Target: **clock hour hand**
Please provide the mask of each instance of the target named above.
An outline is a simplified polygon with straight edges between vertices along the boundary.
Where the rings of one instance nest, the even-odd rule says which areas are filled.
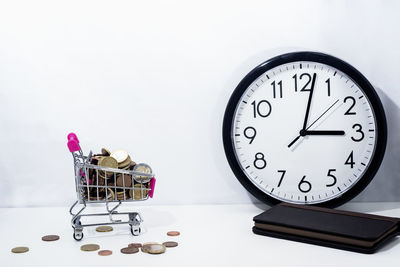
[[[306,130],[305,133],[305,135],[345,135],[345,132],[340,130]]]

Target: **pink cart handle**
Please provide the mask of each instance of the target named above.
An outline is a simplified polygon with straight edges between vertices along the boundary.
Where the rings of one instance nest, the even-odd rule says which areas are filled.
[[[76,135],[77,134],[71,133],[67,135],[68,141],[67,145],[71,153],[74,152],[81,150],[80,146],[79,145],[79,141]]]
[[[154,192],[155,187],[156,179],[154,176],[150,181],[150,186],[149,197],[152,198],[153,198]]]
[[[76,134],[72,132],[70,133],[69,133],[67,137],[69,142],[71,140],[76,140],[79,145],[79,140],[76,135]]]

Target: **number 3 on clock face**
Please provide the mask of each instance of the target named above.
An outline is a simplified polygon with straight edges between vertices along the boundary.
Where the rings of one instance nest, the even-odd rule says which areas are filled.
[[[318,204],[324,206],[336,206],[354,197],[371,181],[382,161],[386,145],[386,120],[382,105],[373,87],[362,74],[345,62],[329,55],[311,52],[298,52],[278,56],[258,66],[245,77],[236,88],[228,104],[224,117],[223,134],[225,152],[231,168],[244,187],[260,200],[270,204],[282,201],[303,204]]]

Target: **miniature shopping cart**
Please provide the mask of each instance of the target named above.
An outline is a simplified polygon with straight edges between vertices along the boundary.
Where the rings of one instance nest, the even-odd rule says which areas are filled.
[[[140,224],[144,221],[138,212],[118,212],[117,208],[124,202],[142,201],[153,197],[155,182],[155,178],[149,165],[141,163],[141,165],[145,165],[150,171],[150,173],[145,173],[132,170],[128,170],[112,168],[91,164],[93,155],[91,151],[88,156],[84,156],[82,149],[80,147],[78,137],[73,133],[68,134],[68,147],[73,156],[76,191],[78,200],[71,206],[70,211],[72,218],[71,222],[74,230],[73,238],[79,242],[83,237],[83,228],[93,226],[120,224],[129,224],[130,226],[132,235],[136,236],[141,233],[141,229]],[[107,213],[91,213],[83,214],[87,204],[105,202]],[[108,216],[109,220],[105,223],[100,223],[82,224],[81,218],[85,216]],[[79,203],[83,205],[77,213],[72,212]],[[115,217],[128,215],[128,220],[124,221]],[[121,179],[122,185],[118,184],[116,179]]]

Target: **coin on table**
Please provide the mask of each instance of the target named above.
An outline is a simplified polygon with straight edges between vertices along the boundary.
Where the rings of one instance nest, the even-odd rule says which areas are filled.
[[[113,227],[109,226],[98,226],[96,229],[97,232],[109,232],[113,231]]]
[[[46,235],[42,237],[42,240],[45,241],[54,241],[59,240],[59,236],[57,235]]]
[[[167,235],[170,236],[179,236],[180,234],[180,232],[178,231],[171,231],[167,232]]]
[[[24,253],[29,251],[29,248],[27,247],[14,247],[16,248],[12,248],[11,251],[11,252],[16,253]]]
[[[166,247],[164,245],[160,244],[151,244],[153,245],[148,245],[146,251],[148,252],[146,253],[153,254],[161,254],[165,252],[166,251]]]
[[[103,148],[101,150],[102,155],[106,156],[110,156],[111,154],[112,153],[108,150],[109,149]]]
[[[80,249],[83,251],[95,251],[100,249],[100,246],[96,244],[84,244],[86,245],[82,245]]]
[[[163,245],[168,248],[170,248],[178,246],[178,243],[173,241],[166,241],[168,242],[164,242]]]
[[[121,163],[125,161],[129,156],[127,152],[123,150],[116,150],[111,153],[110,157],[112,157],[117,160],[118,163]]]
[[[134,247],[126,247],[121,249],[121,253],[126,254],[133,254],[138,252],[139,250],[138,248]]]
[[[132,247],[141,248],[142,246],[142,244],[140,243],[132,243],[128,245],[128,247]]]
[[[122,169],[130,165],[131,161],[131,159],[129,155],[128,156],[123,162],[119,162],[118,164],[118,168]]]
[[[98,255],[103,256],[107,256],[112,255],[112,251],[110,250],[100,250],[99,252],[98,250]]]
[[[147,253],[148,251],[149,246],[154,245],[159,245],[159,243],[153,242],[146,242],[148,243],[144,243],[141,248],[142,252]]]

